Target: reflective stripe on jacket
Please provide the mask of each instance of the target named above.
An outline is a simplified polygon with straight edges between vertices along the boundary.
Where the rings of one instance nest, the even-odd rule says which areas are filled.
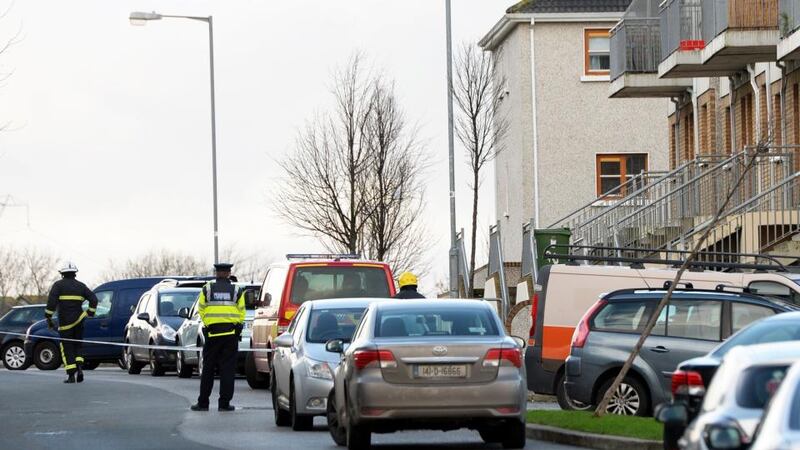
[[[214,337],[223,334],[211,332],[210,326],[223,324],[238,325],[244,323],[246,311],[244,289],[236,299],[237,287],[227,280],[218,280],[208,283],[202,288],[198,300],[198,313],[205,327],[209,329],[209,336]],[[226,334],[234,334],[227,329],[222,332]]]

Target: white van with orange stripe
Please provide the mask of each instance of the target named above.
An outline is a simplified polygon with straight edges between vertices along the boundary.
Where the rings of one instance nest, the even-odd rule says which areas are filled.
[[[573,334],[576,326],[586,311],[604,294],[621,289],[634,288],[657,288],[674,279],[677,269],[643,269],[615,266],[555,264],[544,267],[539,271],[537,292],[532,301],[532,324],[529,341],[525,356],[529,390],[542,394],[556,395],[562,408],[571,409],[563,386],[565,360],[569,354]],[[769,272],[727,273],[712,271],[685,271],[681,282],[691,283],[697,289],[712,289],[721,284],[739,287],[748,287],[761,294],[781,297],[800,305],[800,274],[788,272]]]

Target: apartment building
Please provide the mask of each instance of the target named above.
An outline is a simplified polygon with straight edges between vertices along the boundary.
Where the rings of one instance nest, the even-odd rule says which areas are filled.
[[[522,250],[522,225],[533,219],[536,227],[547,227],[583,205],[612,201],[624,193],[631,179],[642,172],[666,170],[668,166],[668,130],[664,125],[670,102],[667,98],[633,98],[609,99],[608,94],[612,71],[610,33],[630,4],[630,0],[531,0],[512,5],[480,42],[481,47],[495,55],[498,82],[503,82],[501,114],[509,120],[509,132],[504,136],[503,149],[495,161],[496,211],[503,230],[503,253],[507,261],[520,261]]]
[[[611,32],[609,98],[670,98],[669,113],[657,120],[668,132],[668,170],[642,174],[637,184],[617,201],[600,207],[579,209],[560,224],[573,229],[573,242],[657,249],[690,248],[708,233],[702,244],[703,250],[757,254],[800,255],[800,69],[800,0],[633,0]],[[717,210],[723,210],[722,220],[714,224],[711,220]],[[798,258],[785,258],[783,262],[794,263]],[[756,155],[756,145],[766,151]],[[743,257],[751,261],[758,257]]]

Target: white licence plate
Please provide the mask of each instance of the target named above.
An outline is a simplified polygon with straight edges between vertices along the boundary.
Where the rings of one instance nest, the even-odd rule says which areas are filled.
[[[417,365],[415,369],[415,376],[418,378],[463,378],[467,376],[467,366],[463,365]]]

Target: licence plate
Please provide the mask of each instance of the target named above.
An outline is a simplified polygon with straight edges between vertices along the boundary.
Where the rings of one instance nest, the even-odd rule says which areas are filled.
[[[463,365],[416,365],[415,376],[418,378],[464,378],[467,374],[467,366]]]

